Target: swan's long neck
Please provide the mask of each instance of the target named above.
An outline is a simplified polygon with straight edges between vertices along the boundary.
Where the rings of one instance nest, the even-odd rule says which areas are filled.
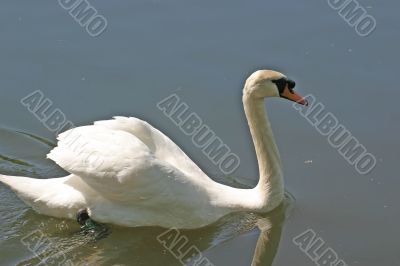
[[[279,153],[276,145],[268,118],[264,108],[264,100],[261,98],[255,98],[248,94],[243,94],[243,103],[246,116],[255,148],[259,170],[259,181],[255,189],[261,195],[262,201],[263,209],[271,209],[281,202],[284,193],[282,173]]]
[[[225,212],[240,211],[253,211],[266,212],[271,210],[278,206],[282,201],[284,193],[284,188],[281,168],[280,157],[276,146],[271,128],[263,105],[264,101],[260,99],[244,94],[243,99],[244,108],[254,144],[259,168],[259,181],[256,187],[252,189],[239,189],[213,182],[207,185],[207,189],[212,202],[218,207],[225,210]]]

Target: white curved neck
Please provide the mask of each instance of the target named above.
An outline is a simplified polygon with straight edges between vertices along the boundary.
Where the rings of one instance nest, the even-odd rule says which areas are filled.
[[[255,99],[247,95],[243,95],[243,103],[246,116],[250,130],[254,145],[258,162],[259,172],[260,178],[258,186],[265,184],[269,179],[269,177],[274,176],[281,173],[280,156],[276,145],[268,118],[264,108],[264,99]]]
[[[278,206],[282,201],[284,193],[284,188],[281,168],[280,157],[276,146],[271,128],[263,105],[264,101],[244,94],[243,99],[243,103],[246,116],[255,148],[259,169],[259,181],[256,187],[252,189],[240,189],[231,187],[214,182],[208,188],[210,191],[209,195],[217,206],[229,212],[234,211],[252,211],[267,212]]]
[[[259,170],[259,181],[255,189],[259,192],[262,198],[262,209],[268,209],[273,208],[280,203],[283,197],[284,190],[281,166],[279,153],[276,145],[268,118],[264,108],[264,99],[259,98],[255,98],[247,94],[243,94],[243,103],[246,116],[255,148]]]

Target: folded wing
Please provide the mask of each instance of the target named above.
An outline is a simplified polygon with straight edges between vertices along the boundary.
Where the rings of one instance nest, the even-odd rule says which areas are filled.
[[[98,121],[94,123],[111,129],[120,130],[130,133],[142,141],[154,154],[157,158],[174,166],[187,175],[192,175],[198,178],[204,178],[209,179],[207,175],[167,136],[146,122],[137,118],[131,117],[120,117],[114,117],[113,120]]]
[[[194,178],[207,178],[201,170],[168,138],[145,122],[135,118],[125,118],[119,117],[114,120],[96,122],[94,125],[75,128],[58,135],[58,145],[47,156],[67,171],[78,176],[93,189],[97,191],[104,197],[114,201],[130,202],[142,200],[156,195],[165,199],[169,198],[173,199],[173,192],[178,185],[187,183]]]

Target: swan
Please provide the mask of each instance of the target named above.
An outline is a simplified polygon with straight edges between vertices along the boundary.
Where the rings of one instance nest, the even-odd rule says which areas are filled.
[[[77,127],[60,134],[57,138],[59,143],[47,156],[70,174],[62,178],[39,179],[25,177],[0,175],[0,181],[10,187],[23,202],[41,214],[61,218],[73,219],[79,210],[86,209],[91,219],[98,222],[130,227],[147,226],[188,229],[199,228],[215,222],[229,213],[245,211],[258,212],[268,212],[279,206],[284,197],[284,186],[280,158],[264,108],[264,97],[282,97],[307,106],[307,101],[293,90],[295,83],[283,74],[272,70],[258,70],[249,76],[244,86],[242,99],[246,116],[255,148],[259,171],[259,180],[257,185],[250,189],[235,188],[215,182],[210,178],[168,137],[145,121],[132,117],[115,117],[111,120],[97,121],[92,125]]]

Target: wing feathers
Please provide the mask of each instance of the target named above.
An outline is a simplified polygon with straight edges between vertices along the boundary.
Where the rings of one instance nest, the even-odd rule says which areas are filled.
[[[145,122],[135,118],[117,117],[113,120],[99,121],[90,126],[85,126],[72,129],[63,133],[58,136],[58,146],[51,151],[47,156],[67,171],[78,176],[91,187],[106,197],[125,199],[142,193],[149,194],[164,193],[160,190],[165,188],[169,182],[180,182],[184,183],[190,180],[209,179],[186,155],[178,146],[162,133]],[[151,188],[152,192],[144,191]],[[134,193],[131,191],[135,188]]]

